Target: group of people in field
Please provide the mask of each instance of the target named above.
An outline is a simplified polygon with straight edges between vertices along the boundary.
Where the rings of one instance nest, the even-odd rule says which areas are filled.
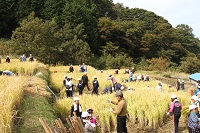
[[[26,62],[27,60],[26,59],[26,55],[24,54],[22,55],[21,55],[19,59],[21,63],[22,62]],[[29,62],[33,62],[34,60],[33,55],[31,53],[29,57]],[[7,56],[5,61],[6,63],[10,63],[11,61],[10,57],[8,56]]]
[[[189,107],[190,113],[188,115],[188,127],[189,133],[200,133],[200,124],[199,126],[200,118],[200,111],[199,113],[200,109],[200,84],[198,84],[196,89],[191,98],[191,105]]]
[[[17,74],[13,72],[12,72],[9,70],[3,70],[5,71],[0,70],[0,77],[1,75],[12,76],[16,76]],[[24,53],[21,57],[20,55],[19,61],[20,59],[20,62],[26,62],[26,57]],[[31,53],[29,57],[29,62],[33,62],[34,60],[33,56]],[[10,57],[8,55],[6,58],[6,62],[5,60],[6,63],[10,63],[11,61]]]
[[[134,76],[135,70],[136,72],[135,68],[131,68],[133,69],[125,69],[123,72],[123,74],[128,74],[129,76],[121,81],[125,83],[128,82],[134,82],[139,81],[137,82],[144,81],[149,81],[150,79],[149,75],[147,74],[135,74]],[[118,74],[119,73],[119,69],[115,69],[114,72],[114,74]]]
[[[24,54],[22,55],[21,55],[19,59],[21,63],[22,62],[26,62],[27,60],[26,59],[26,55]],[[29,57],[29,62],[33,62],[34,60],[34,58],[32,54],[30,54]]]
[[[78,78],[78,82],[75,86],[75,84],[73,84],[73,80],[71,76],[64,75],[63,85],[65,86],[66,90],[66,96],[69,97],[73,97],[73,91],[75,88],[76,87],[79,93],[79,95],[82,95],[83,93],[84,88],[87,88],[89,92],[90,91],[93,91],[91,92],[92,96],[94,94],[98,95],[99,91],[99,83],[97,77],[98,76],[94,76],[94,78],[92,82],[92,89],[90,89],[89,84],[89,79],[87,73],[87,67],[83,62],[83,65],[79,65],[79,72],[84,72],[84,73],[81,78]],[[124,89],[124,86],[117,82],[113,75],[111,74],[109,74],[107,80],[110,80],[112,82],[112,86],[107,86],[104,90],[104,94],[112,93],[113,91],[122,90]],[[74,71],[73,65],[70,65],[69,70],[70,73],[73,73]]]
[[[72,106],[71,107],[71,111],[70,116],[72,120],[74,116],[75,117],[80,117],[82,121],[86,133],[94,133],[99,125],[100,125],[97,120],[97,117],[94,116],[93,113],[94,110],[91,108],[87,108],[86,111],[83,111],[82,108],[80,101],[81,100],[77,97],[74,97],[74,102]],[[109,103],[117,105],[117,107],[116,109],[110,108],[110,112],[116,115],[117,121],[117,133],[127,133],[126,121],[127,117],[127,103],[123,95],[122,91],[118,90],[120,91],[116,91],[116,94],[115,94],[117,101],[113,101],[109,99],[106,101]]]
[[[188,132],[191,133],[200,133],[200,111],[200,83],[197,87],[197,88],[194,93],[191,97],[191,104],[189,105],[188,122],[187,124],[188,128]],[[174,128],[174,133],[178,133],[179,117],[180,119],[181,115],[182,106],[180,102],[175,94],[174,94],[172,95],[171,96],[171,101],[170,108],[167,114],[167,115],[171,115],[173,116]]]
[[[176,86],[177,91],[182,90],[186,89],[185,88],[184,84],[184,80],[181,81],[180,79],[177,79]]]

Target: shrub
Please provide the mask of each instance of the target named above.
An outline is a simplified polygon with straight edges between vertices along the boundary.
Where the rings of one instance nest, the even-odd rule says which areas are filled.
[[[150,70],[151,70],[166,71],[170,64],[169,60],[161,57],[157,58],[153,58],[149,60],[146,61],[150,64],[148,68]]]
[[[179,68],[181,72],[189,73],[193,73],[198,72],[200,71],[200,60],[195,56],[188,56],[190,57],[186,57],[182,59],[181,66]]]

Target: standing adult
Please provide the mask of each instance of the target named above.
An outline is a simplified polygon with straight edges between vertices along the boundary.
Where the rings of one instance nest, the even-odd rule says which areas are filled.
[[[189,133],[200,133],[200,124],[199,126],[198,121],[199,123],[197,115],[198,109],[199,108],[195,105],[190,105],[189,108],[190,112],[188,118],[188,129]]]
[[[70,114],[71,117],[75,116],[76,117],[80,117],[81,119],[82,112],[82,108],[80,102],[79,103],[80,99],[78,97],[74,97],[74,102],[72,106],[71,107],[71,116]]]
[[[33,62],[34,60],[33,55],[31,53],[29,57],[29,62]]]
[[[83,64],[83,69],[84,71],[82,72],[87,72],[87,64],[86,66],[84,62]]]
[[[82,77],[83,87],[84,90],[85,86],[86,86],[89,92],[90,90],[88,83],[89,81],[87,74],[87,73],[86,71]]]
[[[176,87],[178,92],[180,89],[180,82],[181,84],[180,79],[178,79],[177,82],[177,86]]]
[[[73,73],[74,69],[72,65],[70,65],[69,70],[70,73]]]
[[[108,75],[109,79],[108,77],[107,80],[111,80],[113,86],[115,91],[116,91],[117,87],[116,85],[117,83],[116,79],[110,74]]]
[[[127,112],[127,103],[123,96],[123,93],[121,91],[117,91],[116,93],[116,97],[118,101],[116,102],[112,101],[109,99],[107,100],[111,103],[117,105],[117,109],[115,110],[114,111],[111,107],[110,110],[111,112],[117,115],[117,133],[127,133],[126,121],[127,117],[126,118]]]
[[[180,89],[183,90],[185,89],[184,84],[184,79],[180,84]]]
[[[171,96],[171,105],[169,110],[167,114],[168,115],[173,115],[174,129],[174,133],[178,133],[178,129],[179,119],[181,115],[182,106],[180,102],[178,100],[176,95],[174,94],[172,95]]]
[[[9,56],[7,56],[6,61],[6,63],[10,63],[10,59]]]
[[[64,75],[63,84],[66,88],[66,85],[67,75]]]
[[[67,97],[73,97],[73,87],[72,78],[70,77],[68,77],[65,84],[66,84],[66,93]]]
[[[93,89],[92,94],[94,94],[98,95],[98,90],[99,84],[97,78],[97,76],[94,76],[93,85]]]
[[[130,72],[129,77],[129,82],[132,82],[133,80],[133,74],[134,73]]]

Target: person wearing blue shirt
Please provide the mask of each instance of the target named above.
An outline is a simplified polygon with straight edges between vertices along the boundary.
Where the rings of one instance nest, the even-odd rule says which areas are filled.
[[[198,112],[198,107],[195,105],[190,105],[189,107],[190,113],[188,117],[188,129],[189,133],[200,133],[200,125],[198,124],[199,120],[196,113]]]
[[[200,85],[198,85],[196,91],[195,89],[195,94],[193,94],[197,96],[197,93],[200,92]]]

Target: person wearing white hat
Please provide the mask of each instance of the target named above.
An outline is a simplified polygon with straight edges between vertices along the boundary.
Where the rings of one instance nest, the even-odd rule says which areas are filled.
[[[69,68],[69,72],[72,73],[73,73],[74,69],[72,65],[72,63]]]
[[[178,100],[176,95],[174,94],[172,94],[171,97],[171,103],[170,108],[167,114],[168,116],[169,114],[173,115],[174,129],[174,133],[178,133],[178,128],[179,120],[181,116],[182,105]]]
[[[97,76],[94,76],[93,85],[92,95],[93,94],[99,95],[98,94],[98,90],[99,84],[97,78]]]
[[[189,133],[199,133],[200,131],[200,125],[198,124],[199,120],[197,116],[198,108],[196,105],[190,105],[189,108],[190,112],[188,118],[188,129]]]
[[[198,102],[199,104],[198,97],[195,95],[194,94],[191,98],[191,105],[196,105],[197,107]]]
[[[117,109],[115,110],[112,109],[114,108],[110,108],[110,111],[115,114],[117,115],[117,133],[127,133],[126,121],[127,117],[126,119],[127,111],[127,103],[123,96],[123,94],[121,90],[117,91],[116,92],[116,97],[118,101],[119,102],[110,101],[112,100],[108,99],[109,102],[113,104],[117,105]]]
[[[81,117],[82,113],[82,108],[80,102],[79,103],[80,99],[78,97],[74,97],[74,102],[72,106],[71,107],[71,112],[70,116],[73,117],[73,116],[78,117],[82,118]]]
[[[78,84],[75,86],[78,88],[79,94],[80,95],[84,94],[83,93],[83,86],[81,78],[78,78]]]
[[[73,86],[72,77],[70,76],[68,77],[67,78],[67,79],[65,83],[66,85],[66,96],[69,97],[73,97]]]
[[[9,56],[7,56],[6,61],[6,63],[10,63],[10,59]]]
[[[96,124],[92,123],[91,124],[90,118],[91,120],[91,113],[90,115],[87,111],[82,113],[82,117],[83,123],[85,130],[86,133],[94,133],[96,130]]]

